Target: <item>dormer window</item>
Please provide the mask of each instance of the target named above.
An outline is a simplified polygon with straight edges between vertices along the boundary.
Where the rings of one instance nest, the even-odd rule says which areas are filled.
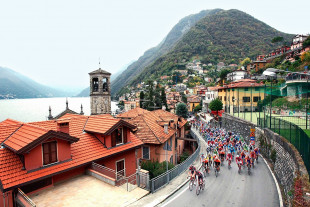
[[[127,131],[125,129],[127,128],[120,127],[118,128],[111,134],[112,142],[112,147],[123,144],[127,142]]]
[[[42,145],[43,157],[43,165],[46,165],[51,164],[57,162],[57,143],[56,141],[52,141],[52,142],[43,143]]]
[[[123,144],[123,128],[118,128],[116,131],[116,145],[121,144]]]

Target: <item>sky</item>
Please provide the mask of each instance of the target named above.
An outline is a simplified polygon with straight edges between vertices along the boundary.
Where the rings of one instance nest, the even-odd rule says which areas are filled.
[[[246,0],[126,0],[33,0],[11,0],[7,1],[1,0],[0,5],[0,66],[12,69],[38,82],[46,85],[64,89],[83,88],[89,86],[89,77],[88,73],[99,68],[99,57],[101,64],[101,68],[107,70],[113,74],[132,61],[138,59],[146,50],[159,44],[179,20],[188,15],[197,13],[202,10],[219,8],[224,9],[237,9],[245,12],[275,28],[283,32],[294,34],[305,34],[310,33],[309,9],[310,5],[310,0],[301,0],[297,2],[285,0],[278,1],[262,0],[258,1]]]

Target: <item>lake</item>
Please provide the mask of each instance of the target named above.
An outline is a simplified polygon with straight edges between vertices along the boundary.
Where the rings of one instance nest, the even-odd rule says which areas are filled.
[[[51,106],[53,116],[57,115],[66,109],[66,100],[65,96],[60,98],[46,98],[24,99],[6,99],[0,100],[0,122],[8,118],[24,122],[43,121],[47,120],[49,113],[49,106]],[[76,112],[80,113],[81,107],[80,109],[82,103],[83,107],[84,115],[90,115],[90,97],[73,97],[68,99],[68,104],[70,109]],[[111,106],[111,110],[114,111],[118,108],[115,102],[112,101]]]

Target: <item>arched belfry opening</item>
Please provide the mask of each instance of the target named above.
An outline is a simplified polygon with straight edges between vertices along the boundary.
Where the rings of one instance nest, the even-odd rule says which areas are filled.
[[[103,92],[108,92],[109,88],[108,90],[108,78],[104,78],[102,79],[103,87]]]
[[[93,92],[98,92],[99,90],[99,82],[98,78],[93,78],[92,81],[92,87],[93,91],[92,89]]]
[[[92,115],[99,114],[110,114],[111,112],[111,96],[110,79],[111,73],[108,72],[100,68],[96,70],[90,73],[89,72],[90,78],[90,95],[91,109],[91,113]]]

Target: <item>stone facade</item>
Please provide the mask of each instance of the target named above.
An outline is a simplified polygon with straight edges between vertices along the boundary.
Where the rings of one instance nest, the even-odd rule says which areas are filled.
[[[108,72],[100,68],[90,73],[89,72],[90,78],[90,99],[91,111],[91,115],[102,114],[111,114],[111,94],[110,79],[111,73]]]

